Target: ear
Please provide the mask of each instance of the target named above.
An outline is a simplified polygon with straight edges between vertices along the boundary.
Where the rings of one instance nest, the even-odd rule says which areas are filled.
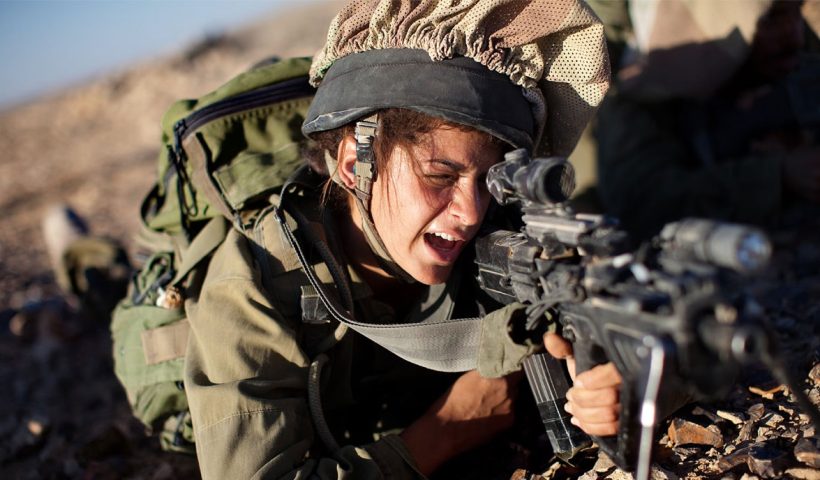
[[[344,137],[339,144],[337,152],[337,168],[339,177],[344,185],[350,189],[354,189],[356,184],[354,169],[357,158],[356,151],[356,142],[354,136],[350,135]]]

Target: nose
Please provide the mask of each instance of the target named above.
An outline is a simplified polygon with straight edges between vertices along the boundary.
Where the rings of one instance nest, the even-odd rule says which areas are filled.
[[[478,182],[471,182],[467,185],[463,185],[453,189],[453,194],[449,206],[449,213],[458,219],[460,223],[467,226],[471,226],[479,224],[482,220],[487,207],[487,194],[483,193]]]

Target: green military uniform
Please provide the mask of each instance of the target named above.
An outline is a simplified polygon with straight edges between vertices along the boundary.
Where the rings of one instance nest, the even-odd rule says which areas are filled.
[[[439,373],[410,364],[328,317],[322,304],[310,292],[304,271],[273,215],[266,215],[255,225],[256,240],[269,254],[267,266],[253,263],[253,240],[233,230],[214,255],[199,289],[190,289],[186,308],[191,327],[186,358],[185,386],[193,421],[198,458],[204,478],[341,478],[422,478],[399,438],[393,434],[423,414],[427,407],[455,380],[454,374]],[[398,313],[375,299],[354,268],[347,266],[358,321],[395,324]],[[318,208],[318,189],[305,183],[284,194],[299,200],[295,207],[315,220],[316,234],[326,237],[332,230]],[[345,445],[333,452],[317,438],[317,430],[322,428],[309,407],[309,388],[319,387],[324,411],[335,439]],[[442,319],[449,318],[454,308],[441,286],[428,288],[426,301],[415,312]],[[316,386],[310,386],[311,366],[323,354],[329,359]],[[315,270],[324,284],[334,283],[327,269],[317,264]],[[306,251],[309,247],[303,234],[299,242]]]
[[[619,217],[626,228],[643,237],[655,233],[664,223],[688,216],[698,216],[773,227],[791,199],[783,189],[782,162],[789,153],[786,148],[756,148],[756,142],[792,137],[817,142],[802,133],[818,128],[815,118],[805,123],[801,110],[807,110],[801,103],[816,97],[817,86],[799,79],[820,71],[820,60],[813,56],[805,56],[802,69],[755,98],[753,103],[739,107],[740,100],[734,96],[719,94],[702,101],[675,99],[660,101],[641,100],[613,89],[599,111],[598,151],[599,193],[607,211]]]

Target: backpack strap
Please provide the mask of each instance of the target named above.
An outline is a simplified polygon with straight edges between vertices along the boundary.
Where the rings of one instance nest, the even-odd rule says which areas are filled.
[[[227,220],[221,215],[210,220],[196,236],[187,249],[182,252],[180,263],[173,278],[169,283],[162,295],[160,302],[164,304],[168,302],[173,303],[173,308],[181,308],[182,296],[174,294],[177,285],[185,279],[189,273],[215,250],[226,237],[229,227]],[[183,357],[185,354],[190,327],[188,321],[180,321],[168,325],[146,330],[141,333],[141,343],[146,364],[150,365],[170,360]]]
[[[222,216],[216,216],[210,220],[194,238],[186,250],[181,252],[181,260],[175,274],[169,285],[176,285],[184,279],[201,261],[207,257],[220,245],[227,235],[228,231],[230,227],[226,218]]]

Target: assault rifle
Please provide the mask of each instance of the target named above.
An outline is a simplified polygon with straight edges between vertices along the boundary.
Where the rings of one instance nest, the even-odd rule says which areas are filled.
[[[522,231],[498,230],[480,233],[475,248],[481,288],[500,303],[526,303],[525,315],[512,321],[511,331],[538,338],[551,322],[557,322],[563,336],[572,343],[578,373],[611,360],[623,378],[620,394],[621,409],[617,436],[593,439],[621,469],[636,470],[637,479],[648,479],[655,427],[660,409],[676,399],[709,398],[724,395],[733,384],[742,365],[761,360],[796,396],[818,425],[820,416],[778,359],[758,306],[744,291],[747,276],[767,266],[771,246],[763,232],[745,226],[700,219],[688,219],[667,225],[656,238],[633,249],[627,234],[606,216],[575,214],[565,203],[575,186],[572,166],[562,157],[530,159],[525,150],[515,150],[488,171],[488,188],[500,205],[520,204],[524,226]],[[586,435],[568,422],[563,409],[568,382],[562,364],[543,352],[524,359],[524,367],[553,448],[559,457],[569,457],[590,441]]]

